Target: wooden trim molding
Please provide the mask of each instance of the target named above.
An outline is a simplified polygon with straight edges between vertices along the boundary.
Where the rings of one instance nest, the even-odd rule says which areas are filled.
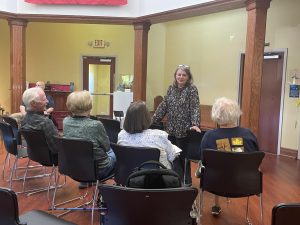
[[[294,149],[282,148],[280,150],[280,155],[285,156],[286,156],[297,159],[297,157],[298,151]]]
[[[131,25],[135,23],[140,23],[146,21],[150,21],[151,24],[166,22],[174,20],[182,19],[191,17],[198,16],[230,10],[241,8],[245,7],[245,0],[214,0],[214,1],[190,6],[176,9],[139,17],[117,17],[95,16],[71,15],[31,14],[24,14],[8,13],[0,10],[0,18],[8,18],[25,19],[31,22],[46,22],[69,23],[77,23],[100,24],[112,24],[127,25]]]

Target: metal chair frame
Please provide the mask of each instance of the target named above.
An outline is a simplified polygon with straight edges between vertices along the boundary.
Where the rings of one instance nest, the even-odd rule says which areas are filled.
[[[93,148],[93,143],[87,140],[56,137],[57,142],[59,150],[58,161],[58,165],[59,173],[56,182],[58,185],[60,177],[60,174],[67,176],[79,182],[96,183],[94,191],[91,199],[85,202],[80,204],[73,207],[59,207],[71,202],[84,199],[88,197],[89,191],[89,187],[84,194],[68,200],[59,203],[55,203],[55,200],[57,192],[57,188],[55,188],[52,200],[51,209],[54,213],[54,210],[58,210],[67,211],[57,215],[60,217],[65,215],[73,211],[83,210],[84,211],[88,210],[92,211],[91,220],[91,224],[93,224],[94,218],[94,211],[100,209],[95,206],[98,198],[99,192],[98,188],[99,184],[113,178],[114,174],[112,173],[108,176],[100,180],[98,180],[97,160],[94,159]],[[92,207],[87,207],[92,204]]]
[[[57,163],[56,156],[51,152],[49,148],[43,131],[41,130],[29,130],[21,129],[21,133],[25,139],[28,145],[28,154],[29,160],[27,164],[27,168],[25,171],[23,182],[23,193],[27,193],[28,196],[34,194],[42,192],[47,190],[47,198],[50,205],[50,190],[54,190],[56,186],[55,182],[57,178]],[[25,190],[25,184],[27,177],[28,169],[32,160],[44,166],[44,173],[34,177],[39,178],[49,177],[49,181],[47,186],[33,189]],[[46,173],[46,167],[51,167],[51,173]],[[66,178],[64,183],[57,186],[62,187],[66,182]]]
[[[19,159],[28,158],[27,149],[26,147],[19,145],[17,145],[17,140],[13,133],[13,131],[11,125],[7,123],[2,121],[1,123],[0,121],[0,129],[2,132],[3,139],[6,151],[7,151],[6,157],[5,157],[2,169],[2,178],[5,179],[5,175],[6,165],[7,165],[9,172],[9,179],[7,180],[9,183],[9,188],[12,188],[12,182],[15,181],[23,180],[24,176],[20,177],[17,175],[17,171],[20,170],[25,170],[27,167],[18,166],[18,161]],[[11,155],[14,155],[14,160],[12,168],[10,162],[10,160],[11,162]],[[35,165],[33,166],[28,167],[28,169],[33,169],[41,166]],[[34,176],[30,176],[29,179],[33,178],[37,178]],[[23,193],[21,192],[16,192],[19,193]]]

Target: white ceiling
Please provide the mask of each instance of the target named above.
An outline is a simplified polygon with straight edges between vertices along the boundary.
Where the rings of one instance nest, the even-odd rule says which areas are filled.
[[[123,6],[111,6],[89,5],[40,5],[27,3],[23,0],[0,0],[0,11],[21,14],[36,14],[59,15],[73,15],[96,16],[121,17],[138,17],[166,11],[185,7],[215,1],[213,0],[128,0],[128,4]]]

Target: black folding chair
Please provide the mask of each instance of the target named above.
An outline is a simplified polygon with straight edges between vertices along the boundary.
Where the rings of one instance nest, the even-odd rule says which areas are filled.
[[[24,158],[28,158],[27,149],[19,145],[17,145],[17,140],[13,133],[13,131],[11,125],[5,122],[0,122],[0,128],[2,135],[2,136],[4,143],[5,148],[7,152],[3,165],[2,172],[2,178],[4,179],[5,168],[8,163],[9,173],[10,173],[9,180],[9,187],[12,188],[12,182],[14,179],[18,180],[22,179],[23,181],[23,177],[19,179],[16,175],[17,168],[18,169],[26,169],[23,167],[18,167],[18,160]],[[13,155],[15,158],[12,168],[10,166],[10,155]],[[16,178],[12,179],[14,174]]]
[[[204,135],[206,131],[196,132],[198,131],[192,130],[187,130],[187,140],[188,138],[187,151],[185,161],[184,177],[183,181],[185,182],[186,173],[187,165],[189,161],[195,161],[201,163],[201,142]],[[187,167],[190,168],[190,167],[191,166]]]
[[[120,125],[120,121],[112,119],[105,118],[99,117],[98,118],[98,119],[103,125],[109,138],[110,142],[115,143],[117,143],[118,139],[118,134],[120,131],[121,130]]]
[[[115,175],[114,179],[117,184],[120,185],[124,186],[126,185],[128,176],[134,171],[134,169],[141,165],[142,163],[150,160],[159,161],[160,154],[160,150],[158,149],[152,148],[140,147],[124,146],[113,143],[111,143],[111,147],[113,150],[116,156],[117,160],[115,168]]]
[[[113,185],[100,185],[99,188],[103,199],[100,217],[100,224],[103,225],[192,225],[196,224],[195,219],[190,217],[190,213],[193,202],[197,196],[198,190],[192,187],[158,189],[141,189],[131,188]]]
[[[19,127],[17,122],[14,118],[7,116],[3,116],[1,117],[3,121],[11,125],[13,132],[14,136],[17,140],[17,144],[20,145],[22,145],[22,141],[21,134],[19,131]]]
[[[246,152],[238,153],[204,149],[202,162],[203,166],[201,170],[200,185],[201,190],[200,195],[200,210],[202,213],[203,207],[204,190],[219,196],[230,198],[236,198],[247,197],[246,219],[249,225],[250,221],[248,217],[249,205],[249,197],[255,195],[260,196],[260,220],[263,225],[263,201],[262,197],[263,187],[262,185],[263,177],[262,173],[259,168],[266,153],[260,151],[252,152]]]
[[[84,199],[88,196],[88,188],[83,195],[59,203],[55,203],[57,188],[55,188],[52,201],[52,210],[63,210],[67,212],[64,212],[58,216],[62,216],[72,211],[85,210],[92,210],[91,223],[93,225],[94,212],[96,209],[95,204],[96,206],[97,198],[99,193],[97,188],[99,184],[113,178],[114,174],[112,173],[106,177],[100,180],[98,178],[98,161],[94,159],[93,147],[93,143],[87,140],[79,139],[64,138],[56,137],[58,147],[59,151],[58,156],[58,168],[59,172],[56,183],[57,184],[59,183],[60,175],[68,176],[74,180],[79,182],[92,183],[96,183],[92,199],[85,202],[77,206],[73,207],[57,207],[71,202]],[[88,204],[93,206],[91,208],[87,208]]]
[[[18,200],[16,195],[14,191],[10,190],[11,189],[0,188],[0,224],[3,225],[42,225],[40,224],[47,225],[77,225],[74,223],[70,222],[60,219],[55,216],[40,210],[34,210],[27,212],[19,217]]]
[[[23,192],[27,192],[29,196],[30,195],[36,193],[42,192],[43,191],[47,191],[48,199],[49,201],[49,191],[55,188],[55,182],[57,174],[57,164],[58,166],[57,158],[57,154],[52,153],[48,146],[43,130],[31,130],[21,129],[20,131],[27,143],[27,148],[29,160],[27,166],[29,168],[31,161],[37,162],[46,168],[47,167],[51,167],[51,173],[44,173],[36,177],[49,177],[49,185],[46,187],[42,187],[33,189],[25,190],[25,183],[28,170],[27,168],[25,171],[23,187]]]
[[[272,212],[271,225],[298,225],[299,223],[300,207],[300,203],[281,203],[279,204],[274,206],[272,210]]]

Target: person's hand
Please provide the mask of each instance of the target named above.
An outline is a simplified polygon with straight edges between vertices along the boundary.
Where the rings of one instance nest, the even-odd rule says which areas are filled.
[[[191,129],[189,130],[195,130],[196,132],[200,132],[201,134],[201,129],[197,126],[193,126],[189,128]]]
[[[44,115],[48,116],[50,114],[46,111],[44,111]]]

